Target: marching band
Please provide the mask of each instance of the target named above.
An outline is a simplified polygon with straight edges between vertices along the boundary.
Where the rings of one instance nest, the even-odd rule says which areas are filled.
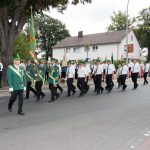
[[[11,94],[10,100],[8,105],[8,109],[11,113],[12,109],[12,106],[18,95],[19,99],[18,108],[18,114],[23,115],[22,109],[23,103],[23,91],[26,91],[25,96],[25,100],[29,99],[30,91],[33,92],[37,102],[43,99],[45,95],[42,90],[42,86],[47,82],[48,82],[49,89],[51,93],[51,96],[48,102],[53,102],[58,99],[63,91],[63,89],[60,85],[60,81],[66,81],[67,87],[67,98],[75,94],[77,90],[74,82],[77,77],[77,87],[80,91],[79,96],[80,97],[84,96],[88,92],[89,88],[88,82],[92,77],[94,85],[94,91],[96,95],[102,94],[104,90],[104,87],[102,87],[102,82],[106,81],[106,85],[105,89],[109,94],[112,90],[114,85],[113,81],[115,73],[117,72],[117,76],[118,88],[122,87],[123,92],[127,87],[126,83],[126,79],[131,77],[133,84],[133,89],[136,89],[138,86],[137,79],[139,76],[140,66],[137,60],[132,60],[134,61],[129,63],[129,66],[125,65],[123,60],[117,70],[112,62],[109,60],[103,62],[98,59],[90,64],[84,61],[80,61],[76,64],[72,61],[68,61],[67,63],[65,75],[61,75],[61,67],[58,63],[58,60],[53,58],[46,63],[43,59],[37,64],[31,59],[26,60],[25,69],[21,69],[20,61],[19,57],[14,59],[14,64],[9,66],[7,73],[7,78],[9,86],[9,90]],[[150,67],[149,63],[144,63],[142,67],[144,81],[143,85],[148,84],[147,77],[150,71]],[[59,88],[60,92],[57,92]],[[19,67],[20,64],[20,69]]]

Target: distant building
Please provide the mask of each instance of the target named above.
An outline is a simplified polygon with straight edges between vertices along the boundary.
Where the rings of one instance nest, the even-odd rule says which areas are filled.
[[[67,61],[68,60],[72,60],[87,59],[95,59],[99,58],[103,60],[105,60],[105,58],[110,59],[111,59],[112,54],[114,60],[119,60],[123,58],[126,58],[126,31],[124,30],[120,30],[122,31],[117,31],[101,33],[91,34],[87,35],[83,35],[83,33],[81,30],[78,34],[78,36],[70,37],[65,38],[54,46],[53,47],[53,57],[58,59],[59,60],[63,60],[63,57],[66,52]],[[140,59],[140,46],[135,35],[132,30],[130,30],[128,36],[128,58],[131,59]]]

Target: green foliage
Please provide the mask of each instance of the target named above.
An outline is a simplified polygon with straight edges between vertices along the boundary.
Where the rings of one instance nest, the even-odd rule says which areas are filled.
[[[41,48],[42,50],[46,51],[46,54],[52,56],[52,46],[59,42],[66,37],[70,36],[69,31],[68,31],[63,23],[56,19],[54,19],[47,15],[40,13],[41,14],[36,14],[34,18],[34,23],[36,32],[37,46]],[[28,28],[25,30],[29,30]]]
[[[21,32],[18,36],[16,40],[14,51],[13,53],[18,53],[20,55],[21,59],[25,59],[25,58],[30,56],[29,51],[29,44],[27,35],[23,32]]]
[[[148,55],[147,61],[149,61],[150,59],[150,7],[143,9],[139,14],[139,16],[137,18],[138,22],[137,27],[138,28],[134,29],[135,34],[139,42],[141,47],[143,48],[144,47],[148,47],[149,52]]]
[[[107,28],[108,32],[109,31],[118,30],[116,31],[126,29],[126,14],[122,13],[124,12],[118,11],[118,13],[113,12],[113,16],[111,16],[111,22],[112,22]],[[133,19],[128,19],[128,25],[130,29],[135,21],[135,18],[131,18]]]
[[[113,62],[115,66],[116,70],[117,70],[119,65],[121,65],[122,61],[120,60],[114,60]]]

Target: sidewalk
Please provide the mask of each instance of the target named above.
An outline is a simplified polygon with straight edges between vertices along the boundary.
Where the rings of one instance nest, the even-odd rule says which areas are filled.
[[[8,89],[10,88],[7,86],[5,87],[0,88],[0,97],[5,96],[11,95],[10,94]],[[45,86],[44,84],[42,88],[43,90],[44,91],[49,89],[48,84],[45,84]],[[63,89],[67,88],[67,87],[66,83],[60,83],[60,85],[61,85]],[[132,82],[132,79],[130,78],[125,80],[127,81],[125,82],[129,83],[127,82]],[[89,82],[89,85],[93,85],[93,80],[92,78]],[[138,78],[138,82],[139,81],[145,80],[142,78]],[[113,80],[115,84],[117,82],[116,78]],[[76,87],[77,84],[77,79],[74,84],[75,84]],[[147,79],[148,81],[150,78],[149,76]],[[106,82],[101,82],[104,83]]]

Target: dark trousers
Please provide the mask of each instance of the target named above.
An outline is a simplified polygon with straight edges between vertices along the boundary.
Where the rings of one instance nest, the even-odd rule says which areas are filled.
[[[2,71],[0,71],[0,89],[2,87],[1,83],[2,79]]]
[[[71,90],[74,94],[75,90],[75,86],[73,84],[73,78],[67,78],[67,84],[68,90],[68,94],[69,96],[71,94]]]
[[[98,91],[97,90],[96,77],[94,74],[93,76],[92,76],[95,87],[94,92]]]
[[[57,83],[56,92],[58,88],[61,92],[63,91],[62,87],[58,84]]]
[[[147,78],[148,72],[144,72],[144,76],[143,74],[144,80],[144,86],[146,82],[147,85],[148,83]]]
[[[82,78],[78,78],[77,85],[77,86],[79,89],[81,93],[79,94],[82,95],[84,94],[84,88],[85,82],[85,78],[84,77]]]
[[[97,93],[100,93],[100,90],[103,90],[102,86],[101,86],[102,74],[97,74],[95,78],[96,78],[95,81],[96,79],[96,84],[97,90],[96,88]]]
[[[11,96],[9,101],[8,108],[11,109],[14,102],[16,101],[18,95],[18,113],[22,112],[23,102],[23,90],[16,90],[12,92],[11,91]]]
[[[138,74],[139,73],[132,73],[131,75],[133,83],[134,83],[134,88],[135,90],[138,86],[137,82]]]
[[[103,73],[102,77],[103,83],[105,79],[106,74],[105,76],[106,69],[103,69]]]
[[[89,82],[89,76],[87,76],[86,79],[86,81],[84,85],[84,89],[85,93],[87,93],[89,89],[88,80]]]
[[[123,86],[122,89],[124,90],[127,86],[125,83],[127,76],[125,73],[124,75],[120,75],[121,86],[122,85]]]
[[[42,88],[43,82],[41,81],[36,81],[35,84],[35,88],[37,91],[37,99],[41,99],[40,98],[41,95],[42,97],[46,95],[42,92]]]
[[[59,95],[57,92],[55,87],[54,84],[50,83],[49,84],[49,88],[51,92],[51,100],[54,100],[56,96],[57,98]]]
[[[36,96],[38,92],[33,88],[32,89],[31,85],[32,84],[30,80],[28,83],[27,81],[26,92],[26,98],[29,99],[29,97],[30,91],[32,91]]]
[[[106,75],[106,85],[107,83],[106,89],[109,91],[113,90],[112,89],[112,74],[108,74],[110,75]]]
[[[117,76],[118,88],[121,86],[121,74],[118,78]]]

